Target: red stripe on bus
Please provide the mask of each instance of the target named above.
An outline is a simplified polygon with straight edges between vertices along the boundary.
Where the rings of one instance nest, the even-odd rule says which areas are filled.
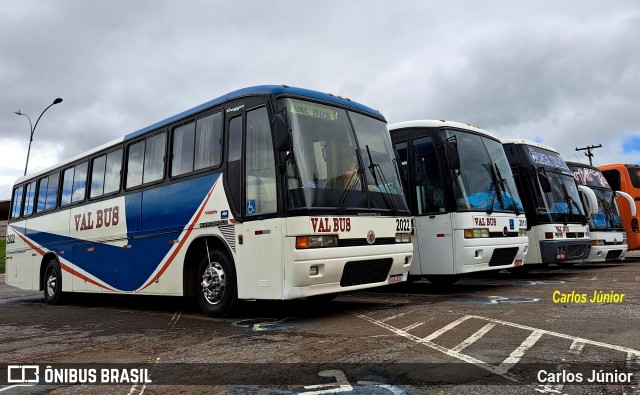
[[[173,252],[167,261],[156,275],[144,286],[137,291],[141,291],[145,289],[150,286],[153,282],[158,280],[166,270],[178,253],[185,243],[204,210],[212,193],[221,177],[218,178],[211,189],[196,216],[192,222],[188,227],[186,234],[180,238],[177,248]]]

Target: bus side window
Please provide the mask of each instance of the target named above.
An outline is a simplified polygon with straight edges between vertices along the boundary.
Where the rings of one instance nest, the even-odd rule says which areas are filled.
[[[45,207],[47,191],[48,184],[49,180],[48,177],[44,177],[39,180],[38,186],[37,207],[35,211],[40,212],[44,211]]]
[[[213,166],[219,165],[221,161],[223,118],[222,113],[218,112],[196,121],[195,150],[194,170],[197,170]]]
[[[12,206],[11,215],[11,219],[16,219],[20,217],[20,216],[22,205],[23,188],[21,185],[21,187],[14,189],[13,199]]]
[[[143,176],[143,183],[147,183],[160,180],[164,177],[164,163],[166,148],[166,133],[161,133],[146,140]]]
[[[246,200],[245,211],[247,215],[257,215],[277,212],[276,183],[276,176],[273,143],[268,115],[265,106],[248,112],[247,113],[246,150],[252,155],[245,155],[246,171]]]
[[[72,195],[73,182],[74,172],[74,167],[66,169],[63,173],[63,179],[61,195],[60,204],[61,206],[65,206],[71,203]]]
[[[119,149],[107,154],[105,174],[104,183],[104,194],[108,194],[120,191],[121,172],[122,164],[123,149]]]
[[[73,183],[71,202],[78,202],[84,200],[85,196],[86,185],[88,165],[88,162],[84,162],[75,166],[74,170]]]
[[[45,204],[45,210],[53,209],[57,207],[57,201],[59,182],[60,172],[55,172],[57,173],[52,174],[48,177],[49,179],[47,191],[47,196]]]
[[[403,185],[405,191],[409,191],[408,182],[408,146],[407,142],[401,142],[394,145],[394,149],[398,156],[397,160],[400,162],[397,164],[400,174]]]
[[[241,202],[241,190],[242,170],[241,166],[242,150],[242,141],[243,133],[242,116],[233,117],[229,122],[228,135],[227,179],[229,186],[229,193],[231,197],[233,207],[235,208],[238,213],[241,213],[243,208]]]
[[[94,159],[92,166],[92,173],[90,191],[90,198],[94,198],[103,194],[104,184],[104,179],[106,160],[106,156],[103,155]]]
[[[171,176],[176,176],[191,172],[194,170],[194,153],[195,131],[195,122],[190,123],[179,127],[174,130],[172,148],[173,152],[172,157]]]
[[[143,165],[145,149],[145,140],[141,141],[141,142],[134,144],[129,147],[128,154],[127,177],[126,188],[130,188],[141,185],[142,183]]]
[[[620,172],[617,170],[606,170],[601,172],[609,184],[611,188],[615,191],[622,191],[621,187]]]
[[[28,184],[25,189],[25,200],[24,207],[23,216],[27,217],[33,214],[34,207],[35,189],[35,185],[36,185],[35,181]]]

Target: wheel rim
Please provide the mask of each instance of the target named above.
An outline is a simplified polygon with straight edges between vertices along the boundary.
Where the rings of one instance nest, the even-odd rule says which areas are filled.
[[[207,268],[203,272],[200,285],[202,295],[207,303],[214,305],[219,304],[225,295],[226,287],[226,276],[224,270],[220,264],[215,262],[209,264]]]
[[[54,296],[56,292],[58,282],[57,281],[57,277],[56,273],[52,269],[47,277],[46,284],[47,294],[50,296]]]

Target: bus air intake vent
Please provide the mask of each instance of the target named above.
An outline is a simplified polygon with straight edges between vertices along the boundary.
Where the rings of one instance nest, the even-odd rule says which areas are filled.
[[[392,258],[386,258],[384,259],[377,259],[361,261],[356,261],[348,262],[345,264],[340,284],[342,287],[381,282],[386,280],[388,276],[393,262]]]
[[[622,250],[612,250],[608,252],[605,259],[607,261],[614,261],[618,260],[622,252]]]
[[[501,266],[508,265],[512,264],[518,251],[518,247],[511,247],[507,248],[499,248],[495,249],[489,262],[489,266]]]
[[[369,244],[365,238],[357,239],[359,238],[351,239],[339,239],[338,244],[339,247],[352,247],[359,246],[382,245],[396,244],[395,237],[380,237],[375,239],[375,241],[373,244]]]

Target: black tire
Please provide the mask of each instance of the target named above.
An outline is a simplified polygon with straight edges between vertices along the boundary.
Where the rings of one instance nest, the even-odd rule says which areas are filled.
[[[207,315],[213,317],[224,317],[230,312],[233,305],[237,298],[237,292],[235,271],[232,263],[226,254],[215,251],[210,253],[209,258],[205,255],[199,264],[197,275],[195,281],[197,297],[201,310]]]
[[[326,303],[330,302],[335,299],[338,295],[338,293],[331,293],[327,294],[325,294],[310,296],[306,299],[313,303]]]
[[[440,287],[451,285],[458,281],[460,277],[457,275],[431,275],[429,276],[425,276],[426,279],[434,285]]]
[[[43,281],[44,298],[46,303],[52,305],[58,305],[62,303],[63,299],[61,270],[59,264],[56,259],[51,259],[48,263],[45,269]]]

